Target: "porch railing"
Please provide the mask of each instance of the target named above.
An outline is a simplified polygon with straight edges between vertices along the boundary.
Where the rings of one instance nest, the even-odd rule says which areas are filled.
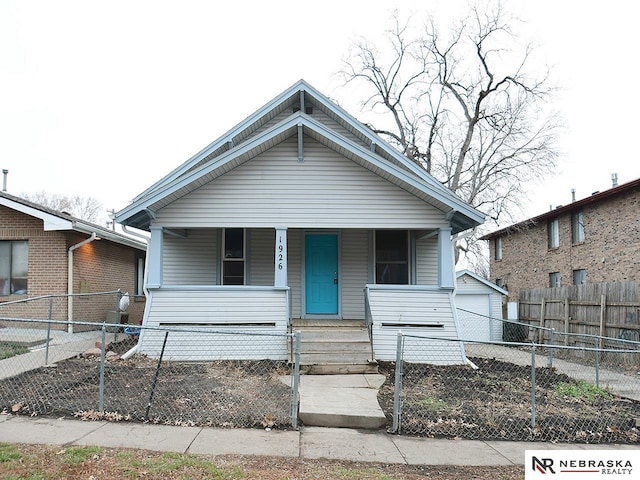
[[[364,288],[365,319],[365,322],[370,342],[371,354],[371,359],[375,361],[375,355],[373,339],[373,319],[371,311],[369,293],[369,288],[368,286]]]

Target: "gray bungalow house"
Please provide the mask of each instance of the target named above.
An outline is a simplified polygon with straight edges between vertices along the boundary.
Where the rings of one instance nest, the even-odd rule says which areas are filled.
[[[287,333],[296,322],[336,325],[352,321],[368,322],[374,353],[377,360],[394,359],[398,329],[457,339],[457,323],[453,296],[455,278],[452,236],[484,222],[479,213],[302,79],[145,191],[114,216],[118,223],[150,231],[145,325],[206,327],[246,332]],[[198,349],[192,359],[237,358],[288,358],[285,340],[257,353],[248,349]],[[140,352],[157,355],[159,341],[141,336]],[[457,363],[464,359],[464,351],[456,350],[449,361]]]

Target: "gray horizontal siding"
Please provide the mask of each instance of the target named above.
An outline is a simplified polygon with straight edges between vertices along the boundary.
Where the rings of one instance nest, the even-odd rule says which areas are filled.
[[[459,342],[457,322],[451,292],[420,288],[399,288],[369,285],[368,290],[369,304],[373,326],[374,348],[376,359],[394,361],[396,357],[398,331],[412,337],[405,339],[405,361],[446,365],[467,363],[463,345]],[[412,336],[426,337],[428,338],[414,338]]]
[[[163,289],[150,292],[147,318],[144,326],[174,329],[169,334],[171,341],[167,343],[164,356],[165,360],[200,361],[242,359],[264,359],[287,360],[287,343],[288,303],[286,290],[269,288],[249,288],[216,287],[207,289]],[[158,330],[147,330],[141,336],[139,353],[154,357],[159,356],[165,332]],[[175,331],[181,327],[189,331]]]
[[[438,237],[431,237],[426,239],[419,239],[416,243],[416,283],[419,285],[438,285],[438,265],[439,261],[438,252]]]
[[[213,229],[194,229],[186,231],[186,238],[179,237],[164,233],[163,264],[163,284],[168,285],[216,285],[217,259],[217,231]]]
[[[442,227],[446,225],[442,212],[315,141],[305,136],[305,162],[298,162],[296,137],[286,141],[158,211],[154,224],[179,228],[218,226],[263,228],[278,225],[303,228],[414,228],[421,229]]]
[[[268,286],[274,284],[275,240],[275,229],[249,229],[247,235],[249,246],[248,258],[249,278],[248,285]]]
[[[348,319],[364,319],[364,288],[368,281],[369,233],[367,230],[355,230],[349,229],[342,232],[342,273],[342,310],[343,318]]]

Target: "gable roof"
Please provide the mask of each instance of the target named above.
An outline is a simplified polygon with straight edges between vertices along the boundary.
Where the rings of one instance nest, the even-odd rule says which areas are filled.
[[[43,221],[45,231],[73,231],[84,234],[90,234],[95,233],[100,238],[140,250],[146,251],[146,244],[98,225],[82,220],[67,213],[58,211],[44,206],[4,192],[0,192],[0,204],[11,209],[39,219]]]
[[[487,280],[475,273],[471,271],[464,269],[466,270],[461,270],[456,272],[456,279],[459,279],[464,276],[469,276],[490,288],[503,295],[508,296],[508,291],[491,282]]]
[[[561,215],[573,212],[582,208],[603,202],[607,200],[634,190],[640,191],[640,178],[632,181],[604,191],[595,193],[588,197],[554,209],[539,215],[482,236],[479,240],[490,240],[494,238],[526,230],[540,224],[546,225],[547,221],[553,219],[557,218]]]
[[[300,128],[308,136],[427,202],[445,213],[451,223],[454,233],[479,225],[484,219],[483,215],[468,205],[425,171],[406,158],[369,129],[304,81],[300,80],[177,168],[141,193],[130,204],[115,215],[115,220],[121,223],[144,229],[148,228],[156,211],[288,138],[297,134]],[[319,121],[307,112],[309,108],[325,117],[325,121]]]

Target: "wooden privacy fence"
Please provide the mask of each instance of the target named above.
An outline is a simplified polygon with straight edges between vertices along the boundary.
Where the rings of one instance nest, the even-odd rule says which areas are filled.
[[[521,290],[519,297],[519,320],[532,325],[554,329],[559,333],[608,337],[623,340],[640,341],[640,328],[638,320],[640,312],[640,298],[637,281],[628,281],[537,289]],[[570,335],[564,335],[563,344],[577,343]]]

